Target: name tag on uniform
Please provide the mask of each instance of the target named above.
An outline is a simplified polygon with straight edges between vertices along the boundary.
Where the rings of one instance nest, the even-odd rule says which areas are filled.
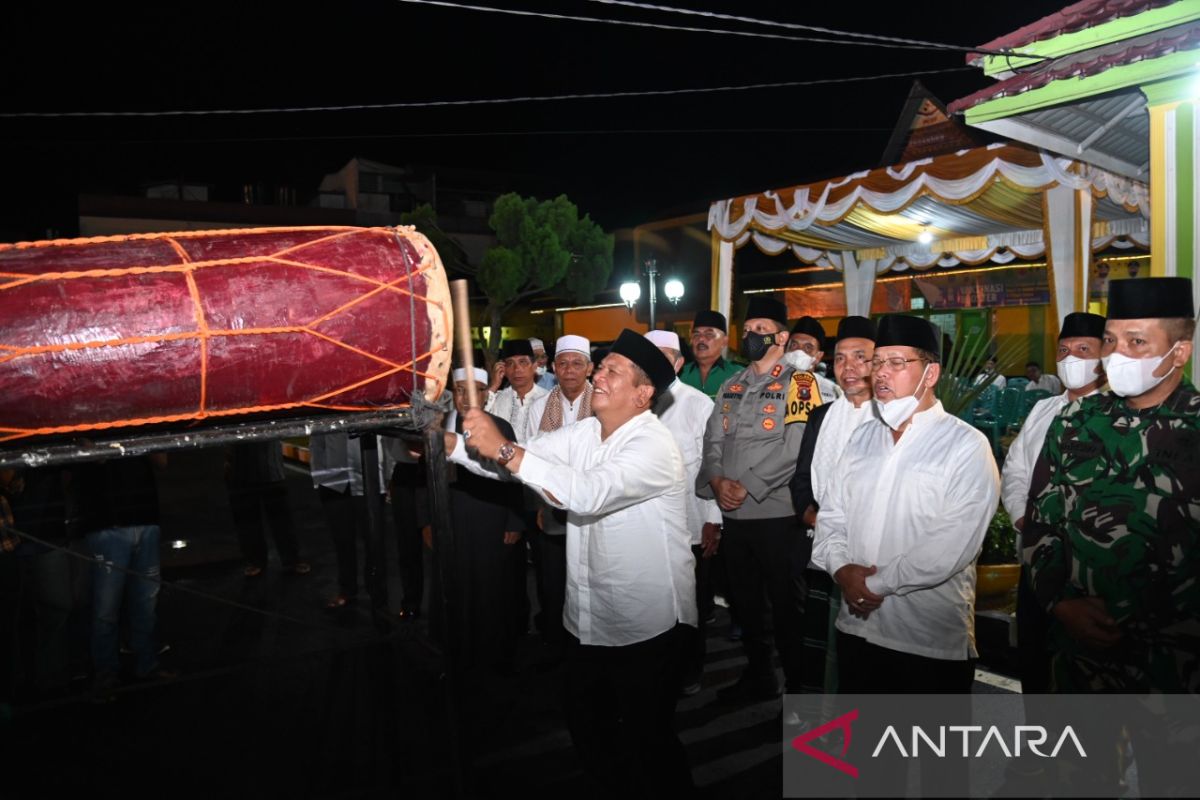
[[[815,377],[810,372],[793,373],[788,389],[787,398],[785,424],[791,424],[797,422],[806,423],[812,410],[824,404]]]

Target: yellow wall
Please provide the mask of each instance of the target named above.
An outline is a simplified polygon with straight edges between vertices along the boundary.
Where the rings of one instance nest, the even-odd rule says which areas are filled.
[[[1024,366],[1027,361],[1034,360],[1040,363],[1044,372],[1053,373],[1057,347],[1052,305],[1033,305],[1001,307],[995,308],[993,314],[993,332],[997,338],[997,347],[1015,336],[1027,342],[1027,347],[1015,354],[1013,364],[1004,371],[1009,375],[1019,375],[1024,373]]]

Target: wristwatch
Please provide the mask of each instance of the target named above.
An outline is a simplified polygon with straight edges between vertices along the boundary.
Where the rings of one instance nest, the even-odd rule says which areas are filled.
[[[516,455],[516,444],[510,441],[507,441],[501,445],[498,451],[497,463],[502,466],[506,466]]]

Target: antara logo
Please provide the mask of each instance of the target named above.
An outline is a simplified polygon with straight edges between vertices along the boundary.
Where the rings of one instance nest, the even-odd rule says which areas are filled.
[[[1011,736],[1012,748],[997,726],[984,727],[975,725],[955,726],[938,726],[936,738],[919,726],[912,726],[907,750],[895,726],[888,725],[871,754],[871,758],[877,758],[889,745],[903,758],[915,758],[922,754],[940,758],[956,755],[948,747],[947,738],[961,737],[961,755],[965,758],[981,758],[992,743],[1008,758],[1021,757],[1023,744],[1029,753],[1044,758],[1055,758],[1066,744],[1072,746],[1081,758],[1088,757],[1072,726],[1065,727],[1050,752],[1046,753],[1039,749],[1049,741],[1050,735],[1045,727],[1032,725],[1016,725]],[[860,774],[858,768],[844,760],[851,744],[852,735],[851,724],[859,718],[859,710],[855,709],[793,739],[791,743],[794,749],[855,778]],[[817,749],[809,743],[839,729],[844,732],[840,758]],[[983,734],[976,747],[972,753],[972,734]]]
[[[856,709],[796,737],[792,742],[793,748],[855,778],[858,778],[858,769],[846,761],[814,748],[807,743],[819,738],[834,730],[840,729],[844,730],[842,756],[846,756],[852,739],[851,723],[857,719],[860,712]]]

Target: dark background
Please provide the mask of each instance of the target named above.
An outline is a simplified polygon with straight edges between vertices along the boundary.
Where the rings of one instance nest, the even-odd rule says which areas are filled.
[[[911,77],[848,84],[660,97],[532,102],[452,108],[118,119],[84,118],[0,119],[0,149],[5,186],[0,225],[6,236],[40,237],[48,227],[70,234],[78,192],[137,194],[146,181],[175,180],[237,185],[249,180],[294,184],[303,205],[322,177],[356,155],[388,163],[500,171],[504,187],[545,197],[564,192],[609,230],[671,215],[705,211],[710,200],[876,167],[910,87]],[[965,53],[792,42],[531,18],[378,0],[304,4],[244,1],[136,7],[109,4],[10,6],[5,12],[0,111],[131,111],[336,105],[712,87],[964,67]],[[973,47],[1062,8],[1062,2],[790,3],[679,1],[674,5]],[[479,3],[577,15],[803,36],[813,34],[573,0],[517,3]],[[989,83],[976,68],[921,78],[946,103]]]

